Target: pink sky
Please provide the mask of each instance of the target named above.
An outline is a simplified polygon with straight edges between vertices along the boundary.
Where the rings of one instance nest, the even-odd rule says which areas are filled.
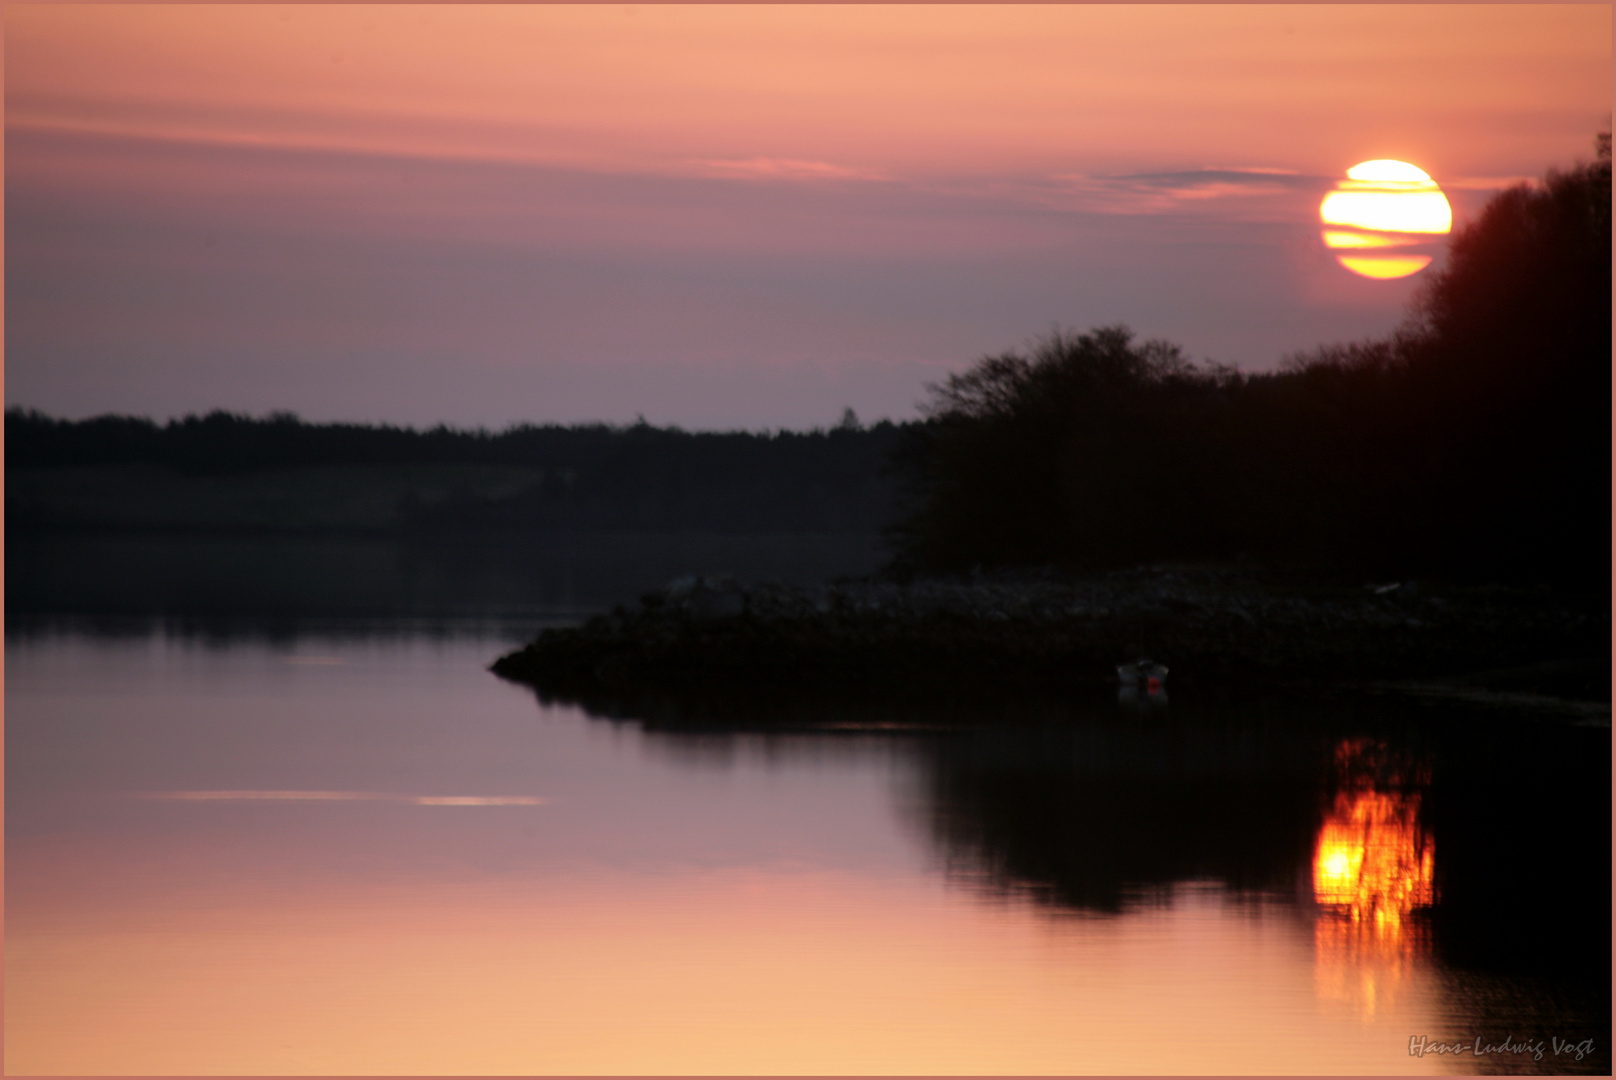
[[[1587,157],[1611,110],[1610,15],[1608,6],[894,7],[10,5],[6,13],[8,401],[68,416],[294,409],[306,417],[462,425],[647,419],[693,427],[804,427],[834,422],[845,405],[867,418],[910,416],[926,382],[1050,330],[1123,322],[1202,357],[1264,370],[1295,350],[1389,331],[1421,279],[1371,283],[1345,273],[1318,240],[1317,200],[1351,164],[1379,156],[1413,161],[1444,186],[1462,224],[1500,185]]]

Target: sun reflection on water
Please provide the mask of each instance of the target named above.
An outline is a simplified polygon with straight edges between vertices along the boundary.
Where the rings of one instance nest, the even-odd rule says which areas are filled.
[[[1408,916],[1435,903],[1434,841],[1420,824],[1421,789],[1426,779],[1420,771],[1394,760],[1382,744],[1358,739],[1342,741],[1335,754],[1338,791],[1318,835],[1313,862],[1314,898],[1322,910],[1315,924],[1315,953],[1319,992],[1323,998],[1354,1004],[1366,1019],[1391,1004],[1401,987],[1430,952],[1428,927]]]
[[[1420,795],[1361,791],[1340,793],[1320,832],[1314,860],[1314,888],[1316,901],[1346,914],[1352,922],[1371,921],[1377,925],[1396,926],[1410,911],[1433,904],[1434,843],[1416,822]]]

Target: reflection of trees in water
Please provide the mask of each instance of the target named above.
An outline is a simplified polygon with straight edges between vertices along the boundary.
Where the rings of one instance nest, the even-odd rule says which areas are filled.
[[[1110,914],[1140,903],[1174,902],[1186,881],[1215,881],[1240,892],[1292,895],[1303,918],[1311,909],[1315,991],[1320,1007],[1358,1020],[1387,1014],[1425,998],[1440,1002],[1442,1029],[1415,1033],[1453,1040],[1525,1034],[1595,1040],[1600,1051],[1583,1062],[1555,1060],[1551,1071],[1609,1073],[1609,732],[1547,720],[1514,720],[1467,705],[1413,704],[1390,698],[1248,700],[1210,704],[1179,700],[1162,709],[1129,709],[1109,700],[976,701],[947,696],[787,695],[735,687],[678,692],[624,688],[579,703],[594,715],[640,726],[665,757],[689,767],[728,768],[749,760],[885,756],[901,763],[899,801],[953,880],[992,896],[1028,896],[1057,910]],[[1351,890],[1320,889],[1319,856],[1351,846]],[[1495,1055],[1458,1063],[1483,1073],[1533,1068],[1529,1059]]]
[[[1100,696],[1086,703],[1052,697],[1019,699],[916,693],[890,695],[818,693],[772,694],[754,687],[714,686],[700,693],[624,686],[576,699],[539,693],[540,701],[576,701],[595,716],[634,723],[655,737],[661,751],[710,766],[733,761],[736,737],[761,738],[753,750],[799,753],[831,734],[886,732],[901,739],[916,789],[900,800],[954,877],[997,891],[1034,894],[1056,905],[1092,911],[1120,911],[1126,895],[1138,889],[1213,878],[1238,889],[1292,892],[1303,884],[1319,812],[1319,785],[1328,763],[1328,742],[1294,709],[1249,704],[1236,711],[1182,707],[1145,713]]]
[[[1237,890],[1293,891],[1314,905],[1315,981],[1320,1000],[1363,1018],[1392,1009],[1430,978],[1440,978],[1452,1033],[1502,1035],[1528,1018],[1544,1032],[1594,1038],[1603,1049],[1591,1072],[1609,1068],[1609,733],[1549,722],[1505,722],[1472,709],[1419,709],[1416,726],[1398,727],[1399,707],[1388,701],[1363,710],[1242,707],[1195,714],[1179,703],[1157,715],[1093,714],[1081,723],[960,733],[923,745],[924,823],[955,877],[996,892],[1027,894],[1062,908],[1115,913],[1136,896],[1182,881],[1213,879]],[[1338,846],[1353,848],[1351,889],[1339,894],[1315,875]],[[1505,1070],[1521,1062],[1496,1055],[1478,1063],[1486,1071]],[[1562,1060],[1555,1071],[1584,1068]],[[1379,729],[1385,741],[1357,734]]]
[[[1084,718],[1082,725],[1012,727],[958,734],[925,746],[925,823],[955,876],[975,880],[993,889],[1030,893],[1058,906],[1116,912],[1136,890],[1188,880],[1217,880],[1236,890],[1292,892],[1308,859],[1317,822],[1321,743],[1308,725],[1258,709],[1214,724],[1187,709],[1147,718],[1113,709]]]
[[[1516,721],[1469,706],[1418,705],[1387,698],[1174,703],[1144,713],[1109,700],[999,702],[956,698],[774,695],[751,688],[710,688],[702,693],[621,689],[582,703],[593,715],[640,727],[663,758],[686,767],[724,769],[761,761],[868,761],[873,754],[901,763],[899,801],[954,880],[993,897],[1026,896],[1060,910],[1110,914],[1144,902],[1177,903],[1186,882],[1216,881],[1235,890],[1294,896],[1284,908],[1311,922],[1314,989],[1321,1009],[1354,1020],[1384,1017],[1427,1000],[1439,1005],[1429,1037],[1452,1040],[1514,1036],[1593,1038],[1600,1050],[1583,1062],[1555,1060],[1550,1071],[1609,1073],[1609,732],[1550,721]],[[1350,890],[1320,889],[1320,857],[1350,843],[1356,868]],[[1468,1072],[1532,1070],[1529,1059],[1497,1055],[1455,1062]]]
[[[1438,902],[1429,913],[1436,945],[1447,964],[1509,974],[1575,979],[1599,990],[1609,1002],[1611,941],[1611,730],[1553,722],[1511,725],[1473,723],[1451,733],[1435,758],[1431,786],[1421,814],[1436,844],[1435,886]],[[1609,1031],[1608,1012],[1601,1025]]]
[[[893,739],[832,739],[840,748],[912,758],[914,791],[901,793],[912,819],[954,878],[991,892],[1030,895],[1056,907],[1093,912],[1118,912],[1133,898],[1184,881],[1218,881],[1236,890],[1275,891],[1316,905],[1315,859],[1323,826],[1348,801],[1337,823],[1351,823],[1359,789],[1388,797],[1358,825],[1415,826],[1386,850],[1415,873],[1401,888],[1404,899],[1418,900],[1427,888],[1438,902],[1394,940],[1375,926],[1372,902],[1366,929],[1331,925],[1318,930],[1318,955],[1388,963],[1425,941],[1446,965],[1481,972],[1577,981],[1579,1001],[1608,991],[1610,944],[1610,732],[1549,718],[1521,719],[1469,705],[1381,698],[1281,698],[1211,702],[1178,699],[1164,709],[1139,711],[1102,698],[1006,701],[941,695],[779,694],[740,686],[674,691],[624,687],[583,700],[540,694],[540,699],[576,702],[594,715],[640,725],[673,755],[723,768],[743,733],[761,753],[790,757],[827,752],[820,742],[833,733],[890,732]],[[1338,774],[1334,755],[1346,739],[1361,748],[1350,767]]]

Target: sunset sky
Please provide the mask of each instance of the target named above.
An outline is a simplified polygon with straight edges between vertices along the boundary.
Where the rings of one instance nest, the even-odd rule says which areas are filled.
[[[1317,204],[1351,165],[1380,157],[1416,163],[1444,189],[1460,226],[1500,187],[1591,156],[1593,135],[1610,123],[1611,9],[1604,5],[1306,6],[98,6],[9,4],[6,8],[6,401],[65,416],[291,409],[308,419],[459,425],[634,420],[704,429],[832,425],[847,405],[866,419],[913,416],[925,383],[1051,330],[1118,323],[1180,343],[1191,357],[1269,370],[1288,353],[1391,330],[1424,277],[1374,282],[1345,272],[1319,237]]]

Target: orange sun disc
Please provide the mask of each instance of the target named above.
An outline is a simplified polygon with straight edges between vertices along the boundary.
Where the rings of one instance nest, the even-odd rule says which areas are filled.
[[[1405,277],[1421,271],[1432,262],[1432,255],[1411,253],[1369,255],[1364,249],[1422,246],[1452,230],[1452,210],[1445,196],[1427,174],[1411,164],[1382,158],[1355,165],[1319,205],[1325,244],[1333,250],[1348,249],[1355,253],[1336,256],[1343,267],[1361,276],[1384,280]]]

